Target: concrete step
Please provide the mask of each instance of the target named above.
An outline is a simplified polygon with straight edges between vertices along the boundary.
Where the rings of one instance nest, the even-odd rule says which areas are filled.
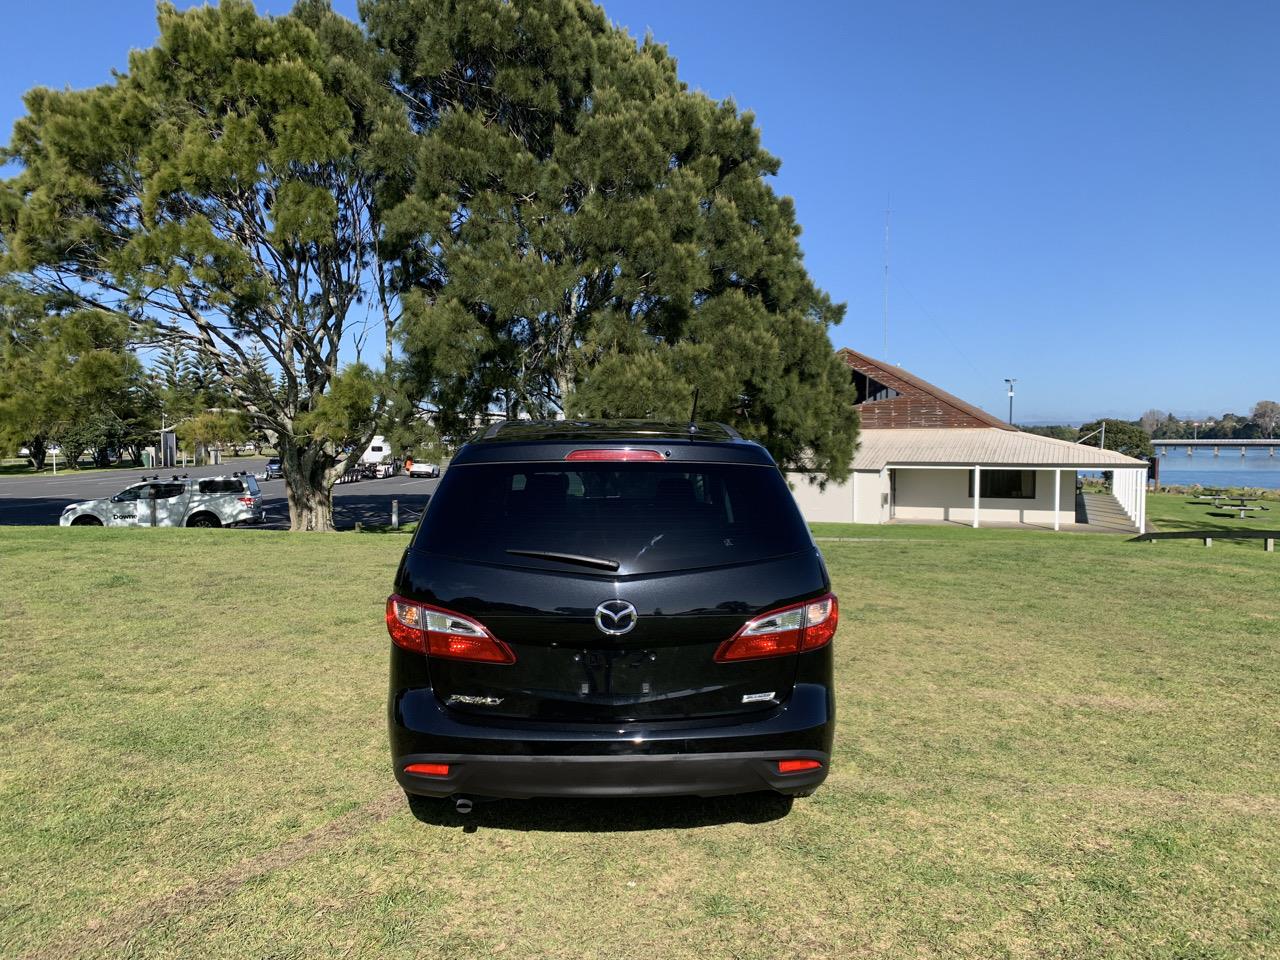
[[[1110,531],[1139,533],[1137,527],[1125,513],[1116,498],[1111,493],[1090,493],[1080,495],[1077,505],[1078,516],[1082,514],[1086,524]]]

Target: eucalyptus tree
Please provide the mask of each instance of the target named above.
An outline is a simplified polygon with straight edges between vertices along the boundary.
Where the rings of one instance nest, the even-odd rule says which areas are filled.
[[[1262,434],[1267,438],[1273,438],[1277,429],[1280,428],[1280,403],[1268,400],[1264,400],[1256,403],[1252,410],[1251,418],[1258,426]]]

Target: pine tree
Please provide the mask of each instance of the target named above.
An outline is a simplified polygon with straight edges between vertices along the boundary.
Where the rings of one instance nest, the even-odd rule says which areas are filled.
[[[803,266],[792,202],[774,194],[768,182],[780,163],[763,150],[751,115],[686,89],[667,50],[647,38],[640,46],[608,22],[602,9],[581,0],[511,0],[457,4],[447,0],[368,0],[361,7],[373,39],[396,60],[399,83],[421,143],[414,194],[388,215],[388,227],[421,254],[410,263],[414,289],[406,303],[405,341],[411,368],[445,432],[464,433],[477,417],[494,410],[531,416],[688,417],[696,388],[701,416],[730,422],[767,445],[781,463],[839,479],[847,474],[858,430],[849,372],[832,353],[828,332],[844,311],[813,285]]]
[[[194,370],[190,352],[181,341],[173,341],[163,346],[153,365],[157,377],[158,385],[169,391],[178,392],[190,389],[194,378]]]
[[[82,91],[31,90],[3,160],[15,162],[18,175],[0,183],[0,270],[34,297],[74,297],[78,308],[107,314],[127,324],[131,341],[152,346],[180,341],[197,359],[198,389],[229,399],[249,416],[256,430],[274,432],[282,458],[293,529],[332,530],[332,484],[347,467],[346,447],[364,449],[385,406],[384,378],[361,365],[340,366],[340,352],[355,305],[371,303],[391,342],[399,310],[389,278],[396,256],[381,227],[381,208],[397,199],[400,181],[413,170],[412,141],[403,106],[392,92],[380,60],[357,25],[334,14],[325,0],[301,0],[286,17],[259,17],[249,0],[226,0],[180,12],[167,2],[158,6],[159,41],[153,48],[131,52],[127,69],[102,86]],[[254,344],[272,357],[284,389],[264,390],[248,357]],[[326,399],[341,384],[342,401]]]
[[[69,299],[56,303],[29,293],[11,283],[0,283],[0,445],[14,449],[25,447],[36,470],[43,467],[48,446],[60,442],[72,460],[85,449],[91,449],[96,460],[104,466],[111,450],[127,450],[136,456],[141,446],[151,441],[160,412],[141,363],[127,345],[127,324],[108,313],[76,309]]]

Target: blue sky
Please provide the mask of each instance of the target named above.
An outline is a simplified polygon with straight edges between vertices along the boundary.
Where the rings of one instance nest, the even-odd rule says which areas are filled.
[[[883,357],[884,226],[886,205],[892,210],[889,359],[996,413],[1006,413],[1003,377],[1018,377],[1017,419],[1027,421],[1137,415],[1152,405],[1194,415],[1247,410],[1256,400],[1280,398],[1280,141],[1280,5],[1269,2],[1057,2],[776,3],[740,0],[615,0],[604,5],[614,22],[668,44],[690,86],[755,112],[767,147],[784,161],[775,189],[795,197],[807,263],[816,281],[849,308],[832,341]],[[79,87],[103,81],[131,47],[149,45],[156,33],[148,0],[51,0],[45,3],[6,4],[0,34],[0,129],[7,138],[24,90],[36,84]],[[290,4],[271,0],[258,8],[282,13]]]

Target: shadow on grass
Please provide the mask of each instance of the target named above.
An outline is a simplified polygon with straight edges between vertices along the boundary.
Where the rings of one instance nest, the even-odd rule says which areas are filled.
[[[499,800],[476,803],[471,813],[464,815],[456,813],[453,800],[408,796],[409,809],[420,822],[433,826],[458,827],[469,833],[485,828],[538,832],[622,832],[659,829],[691,829],[735,823],[757,824],[781,819],[791,811],[793,798],[769,792],[712,798],[683,797]]]

